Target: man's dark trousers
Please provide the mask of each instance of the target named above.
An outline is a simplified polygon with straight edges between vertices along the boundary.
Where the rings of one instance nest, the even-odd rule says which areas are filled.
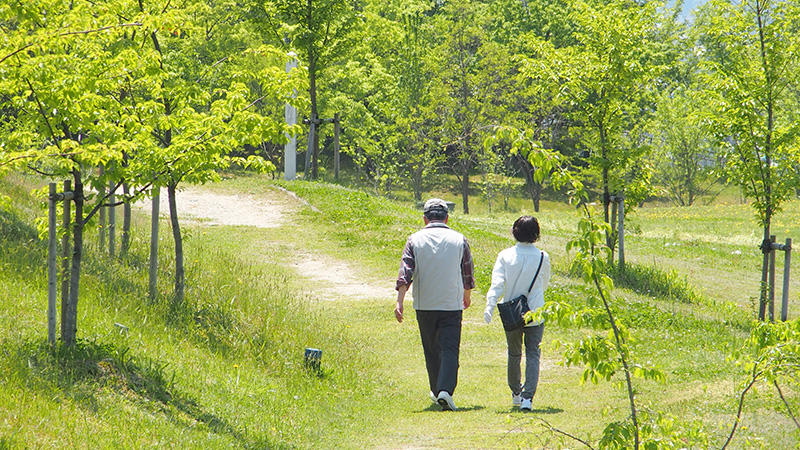
[[[459,353],[461,333],[462,311],[441,311],[417,310],[416,312],[429,380],[431,392],[437,395],[441,390],[453,395],[457,382],[459,363]]]

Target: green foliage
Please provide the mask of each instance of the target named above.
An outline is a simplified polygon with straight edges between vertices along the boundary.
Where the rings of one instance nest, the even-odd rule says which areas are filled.
[[[634,205],[649,195],[652,169],[648,156],[649,148],[645,139],[647,133],[639,127],[647,113],[654,81],[662,70],[660,64],[654,58],[658,44],[654,33],[659,17],[655,1],[640,5],[625,1],[593,3],[574,1],[567,7],[569,17],[574,24],[573,34],[576,44],[558,48],[548,40],[530,37],[531,54],[521,58],[520,72],[539,89],[540,94],[555,105],[565,108],[570,116],[580,127],[580,137],[589,154],[589,169],[600,174],[604,208],[604,221],[615,227],[609,213],[609,195],[623,194],[627,204]],[[613,248],[610,231],[607,243]]]
[[[787,382],[794,385],[800,384],[800,322],[800,318],[791,321],[771,323],[767,322],[755,322],[749,337],[742,347],[733,353],[732,357],[749,372],[753,373],[755,378],[771,382],[776,381]]]
[[[659,103],[653,123],[657,133],[655,147],[657,180],[664,188],[670,200],[675,204],[681,206],[690,206],[701,196],[708,193],[714,186],[719,177],[717,173],[716,147],[712,145],[710,133],[703,125],[702,116],[704,107],[696,95],[696,91],[679,88],[663,96]]]
[[[791,112],[795,108],[796,100],[791,87],[800,72],[798,38],[800,34],[800,6],[797,2],[765,1],[758,0],[735,3],[718,0],[710,2],[701,9],[697,27],[698,39],[697,50],[702,56],[700,81],[707,87],[703,90],[704,118],[726,156],[727,175],[741,187],[752,203],[759,221],[768,229],[773,215],[789,197],[797,186],[797,165],[800,160],[800,146],[798,142],[798,125]]]

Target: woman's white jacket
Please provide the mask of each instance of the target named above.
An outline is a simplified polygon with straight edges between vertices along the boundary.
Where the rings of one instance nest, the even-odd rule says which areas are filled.
[[[492,272],[491,286],[486,295],[486,307],[484,317],[486,324],[490,322],[497,303],[513,299],[520,295],[526,295],[528,299],[528,304],[531,311],[536,311],[544,305],[544,292],[549,284],[551,273],[551,265],[549,255],[544,251],[539,249],[532,243],[523,243],[519,242],[514,246],[503,250],[499,253]],[[538,276],[529,294],[528,289],[543,255],[542,265]],[[527,326],[539,325],[536,323],[532,323]]]

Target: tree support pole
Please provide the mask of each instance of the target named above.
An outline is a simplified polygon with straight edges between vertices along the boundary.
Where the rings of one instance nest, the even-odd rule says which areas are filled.
[[[48,340],[51,346],[55,346],[56,332],[56,306],[57,284],[57,271],[56,218],[56,183],[49,183],[49,193],[48,230],[48,255],[47,259],[48,273],[48,307],[47,311],[48,329]]]
[[[774,316],[775,304],[775,253],[774,246],[776,239],[776,235],[771,235],[770,238],[769,267],[768,290],[768,304],[769,318],[770,322],[774,322],[775,314]]]
[[[791,248],[792,238],[786,238],[784,246],[785,257],[784,262],[783,287],[782,298],[781,320],[786,321],[788,317],[788,308],[789,290],[790,274]]]
[[[157,294],[157,281],[158,259],[158,237],[160,196],[158,187],[154,187],[152,192],[151,221],[150,258],[149,256],[149,286],[148,291],[150,300],[155,301]]]
[[[71,194],[71,181],[67,180],[64,183],[64,189],[65,197],[63,203],[63,215],[62,220],[63,232],[61,248],[62,252],[62,265],[61,274],[62,278],[61,285],[61,335],[63,336],[65,332],[64,326],[66,313],[69,301],[70,268],[69,263],[70,222],[71,218],[70,205],[71,199],[67,198],[67,194]]]
[[[108,199],[108,203],[112,205],[108,207],[108,233],[109,255],[113,258],[115,255],[115,250],[116,246],[115,233],[116,224],[115,213],[115,206],[113,206],[115,203],[115,186],[112,181],[109,185],[110,193]]]

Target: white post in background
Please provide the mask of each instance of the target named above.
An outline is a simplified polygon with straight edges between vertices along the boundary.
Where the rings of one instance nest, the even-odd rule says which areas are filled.
[[[284,152],[284,180],[294,180],[296,177],[296,154],[297,142],[296,135],[287,135],[288,141],[285,145]],[[297,108],[286,102],[285,109],[285,119],[287,124],[292,126],[297,124]],[[286,64],[286,69],[287,75],[293,69],[297,67],[297,61],[295,52],[291,52],[287,55],[291,58]],[[296,96],[296,91],[292,96]]]

